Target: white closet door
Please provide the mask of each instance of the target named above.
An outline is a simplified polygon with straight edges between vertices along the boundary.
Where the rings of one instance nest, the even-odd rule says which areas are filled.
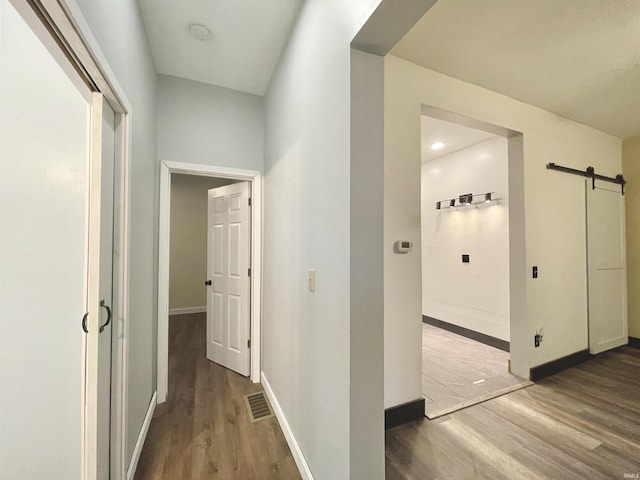
[[[624,198],[620,192],[620,188],[610,184],[597,183],[597,189],[592,189],[591,182],[587,181],[587,241],[588,263],[589,339],[589,353],[596,354],[626,344],[628,340],[627,319],[626,260]]]
[[[115,152],[115,113],[100,94],[97,100],[102,103],[100,146],[95,148],[100,148],[100,204],[99,208],[100,236],[99,275],[98,296],[100,304],[98,336],[97,366],[98,370],[97,379],[97,480],[107,480],[111,478],[111,464],[112,380],[113,316],[116,310],[113,303],[114,229],[114,174]]]
[[[83,344],[82,317],[87,310],[86,283],[89,146],[89,91],[81,92],[9,2],[0,0],[0,477],[4,480],[50,479],[79,480],[82,474]]]

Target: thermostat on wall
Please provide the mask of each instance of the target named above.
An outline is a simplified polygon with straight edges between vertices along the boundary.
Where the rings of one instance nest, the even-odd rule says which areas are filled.
[[[405,241],[399,240],[394,243],[394,249],[396,253],[407,253],[411,251],[413,247],[413,243],[408,241]]]

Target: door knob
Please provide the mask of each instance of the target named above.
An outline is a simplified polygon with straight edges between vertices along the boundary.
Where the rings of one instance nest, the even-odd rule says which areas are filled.
[[[210,280],[208,280],[204,282],[206,286],[208,286],[212,285],[212,281]]]

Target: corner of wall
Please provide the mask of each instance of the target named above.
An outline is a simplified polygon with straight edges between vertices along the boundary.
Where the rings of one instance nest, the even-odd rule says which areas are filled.
[[[353,50],[351,54],[351,169],[350,216],[351,224],[350,247],[350,462],[350,474],[353,479],[380,479],[384,471],[384,295],[383,246],[384,146],[384,66],[382,57]],[[360,174],[364,171],[368,172],[366,176]]]
[[[628,332],[630,337],[640,338],[640,298],[633,293],[640,291],[640,223],[637,219],[640,214],[640,168],[640,135],[623,141],[622,148],[622,169],[627,185],[625,193],[627,262],[627,274],[628,308]]]

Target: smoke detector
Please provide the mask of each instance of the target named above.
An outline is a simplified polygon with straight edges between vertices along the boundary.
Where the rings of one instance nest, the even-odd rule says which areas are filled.
[[[189,26],[189,32],[193,38],[199,41],[204,41],[208,40],[211,36],[211,31],[205,26],[201,24],[194,23]]]

